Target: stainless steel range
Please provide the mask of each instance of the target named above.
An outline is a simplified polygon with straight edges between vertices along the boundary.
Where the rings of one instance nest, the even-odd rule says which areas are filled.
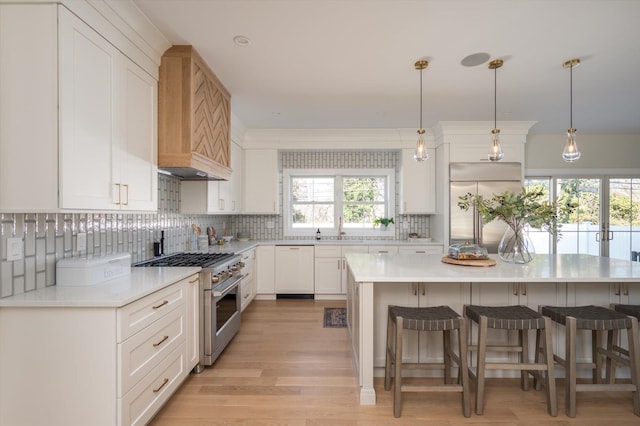
[[[200,288],[202,292],[200,300],[200,362],[194,371],[200,373],[204,367],[212,365],[238,331],[241,321],[241,292],[239,285],[242,279],[240,272],[243,266],[240,255],[229,253],[179,253],[134,264],[134,266],[159,266],[166,267],[189,266],[199,266],[203,268],[200,274]]]

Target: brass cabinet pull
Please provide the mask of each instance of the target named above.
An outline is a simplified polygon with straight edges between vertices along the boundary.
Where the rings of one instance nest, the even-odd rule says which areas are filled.
[[[153,344],[154,347],[158,347],[159,346],[169,338],[170,337],[166,335],[158,342]]]
[[[129,185],[127,184],[123,184],[122,187],[126,189],[126,202],[120,204],[124,205],[128,205],[129,191]]]
[[[624,285],[624,293],[622,293],[626,296],[630,295],[629,294],[629,285],[630,284],[626,283],[622,285]]]
[[[620,285],[620,283],[615,283],[614,288],[614,292],[616,296],[620,296],[621,292]]]
[[[420,284],[422,291],[422,295],[425,296],[426,294],[426,283],[422,283]]]
[[[417,289],[417,283],[413,282],[415,283],[412,283],[412,289],[413,295],[417,295],[418,294]]]
[[[525,296],[527,295],[527,283],[523,283],[522,285],[522,289],[521,294]]]
[[[424,250],[416,250],[415,253],[418,254],[426,254],[426,251]]]
[[[113,201],[113,203],[117,205],[121,205],[121,184],[117,183],[113,184],[116,186],[117,186],[117,191],[118,195],[117,197],[117,201]]]
[[[341,269],[340,265],[341,267],[341,261],[342,260],[338,259],[337,264],[338,265],[337,269],[339,270]]]
[[[169,302],[166,300],[164,300],[161,304],[151,307],[155,310],[156,309],[162,308],[161,307],[168,304]]]
[[[513,287],[513,295],[516,296],[518,295],[518,290],[519,284],[515,283]]]
[[[169,381],[168,377],[167,379],[166,377],[163,382],[157,389],[153,389],[153,392],[156,393],[160,391]]]
[[[379,250],[378,253],[389,253],[389,251],[387,250]]]

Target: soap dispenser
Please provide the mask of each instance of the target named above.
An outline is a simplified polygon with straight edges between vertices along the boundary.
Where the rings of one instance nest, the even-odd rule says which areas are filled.
[[[318,227],[316,234],[316,240],[319,240],[317,241],[321,240],[321,233]]]

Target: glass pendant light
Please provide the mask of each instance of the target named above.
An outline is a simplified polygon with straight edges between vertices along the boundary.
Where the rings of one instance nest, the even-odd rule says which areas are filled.
[[[422,95],[422,71],[428,67],[428,61],[424,60],[418,60],[414,65],[416,70],[420,70],[420,127],[417,132],[418,134],[418,140],[416,148],[414,155],[414,159],[419,162],[427,160],[429,157],[427,150],[424,143],[424,138],[425,130],[422,126],[422,110],[423,106]]]
[[[563,68],[570,68],[570,127],[567,131],[567,141],[561,157],[567,162],[575,162],[582,156],[578,149],[575,136],[576,130],[573,126],[572,121],[572,72],[574,67],[580,64],[580,59],[572,59],[563,63]]]
[[[503,66],[503,59],[497,59],[490,62],[489,69],[494,69],[494,127],[492,131],[492,142],[489,154],[488,155],[488,160],[493,161],[500,161],[504,156],[500,143],[500,136],[499,138],[500,131],[497,127],[497,69]]]

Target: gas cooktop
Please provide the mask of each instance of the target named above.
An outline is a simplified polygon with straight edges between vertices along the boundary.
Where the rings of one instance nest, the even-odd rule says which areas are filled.
[[[199,266],[203,268],[208,267],[212,267],[218,264],[234,257],[234,253],[178,253],[137,263],[133,266],[154,267],[164,266],[175,267],[180,267]]]

